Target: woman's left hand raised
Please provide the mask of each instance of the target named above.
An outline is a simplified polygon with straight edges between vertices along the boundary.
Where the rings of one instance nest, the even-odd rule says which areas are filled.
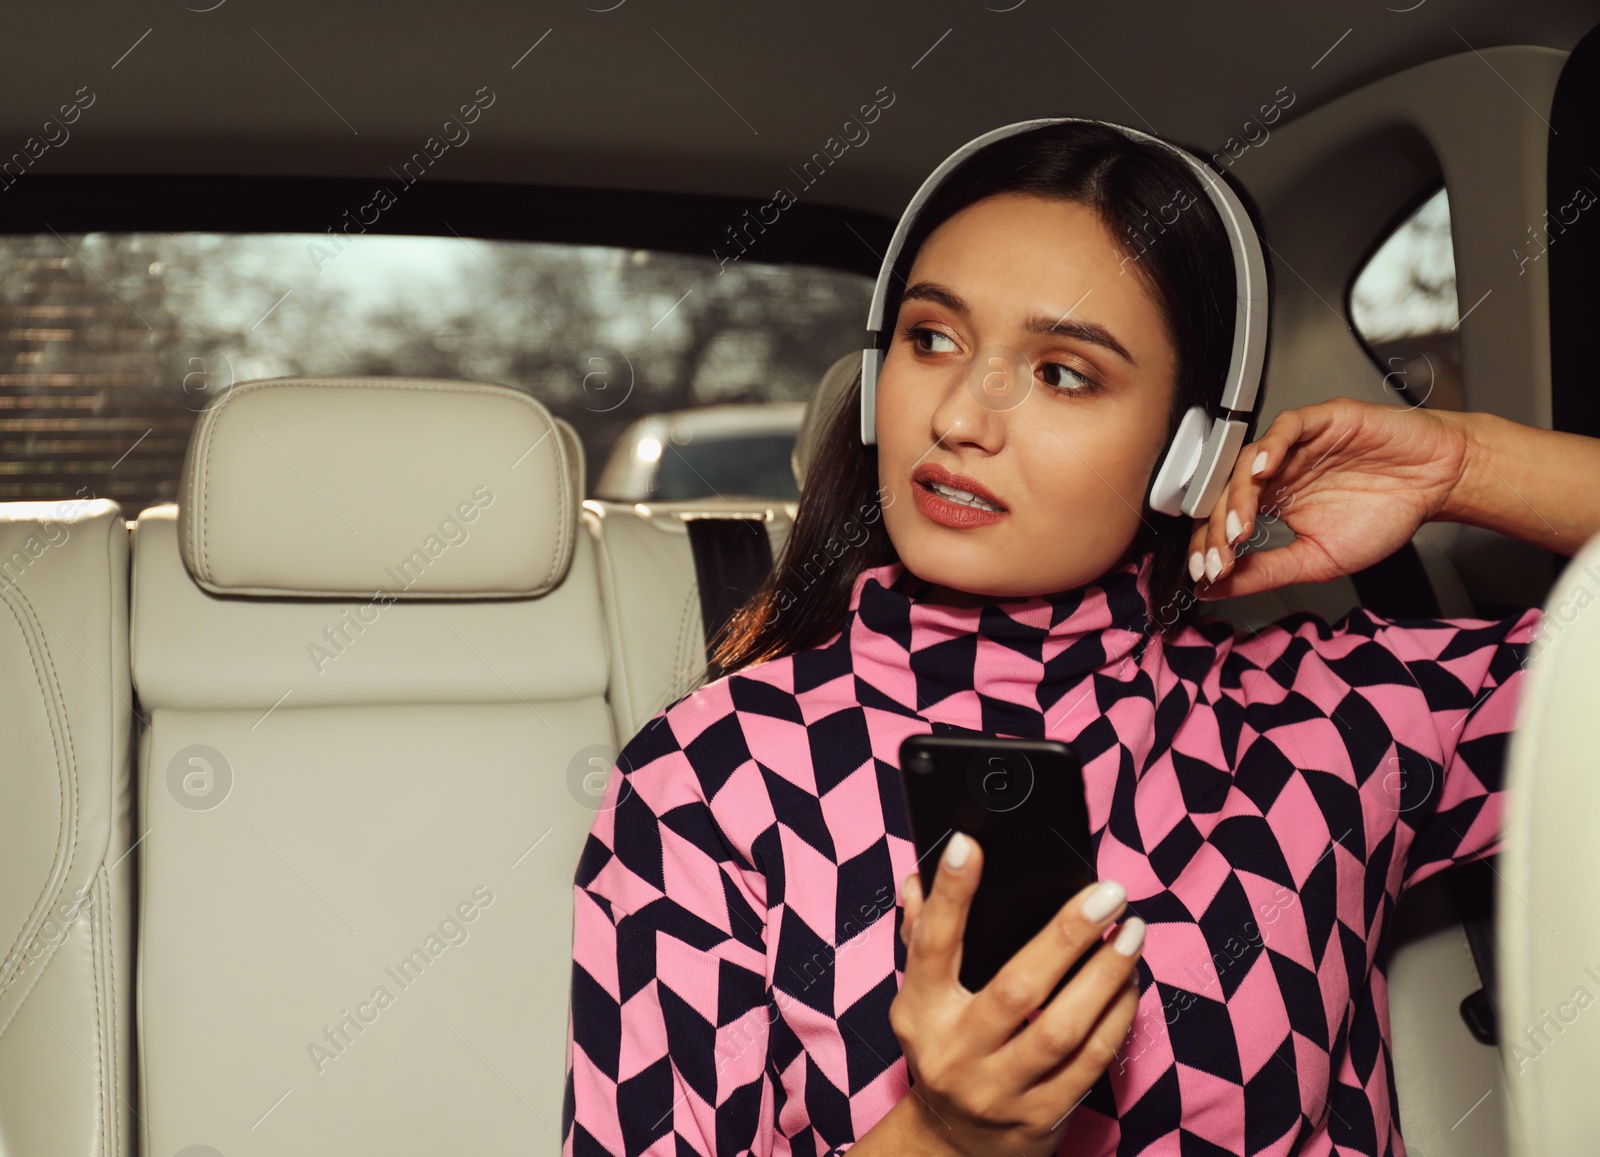
[[[1201,600],[1246,595],[1294,583],[1321,582],[1352,573],[1380,561],[1409,541],[1420,525],[1440,514],[1465,472],[1471,450],[1463,415],[1451,411],[1401,408],[1341,397],[1279,413],[1262,436],[1242,448],[1233,472],[1208,519],[1196,523],[1191,537],[1189,566],[1193,575],[1198,552],[1202,569],[1194,589]],[[1269,522],[1280,517],[1294,533],[1296,540],[1283,548],[1262,551]]]

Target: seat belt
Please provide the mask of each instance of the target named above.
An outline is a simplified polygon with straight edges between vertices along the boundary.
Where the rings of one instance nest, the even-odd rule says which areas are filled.
[[[1414,544],[1408,541],[1384,559],[1350,575],[1362,607],[1386,618],[1397,619],[1441,617],[1441,609],[1431,581]]]
[[[708,660],[713,646],[734,614],[764,583],[772,570],[773,558],[765,522],[760,518],[697,516],[686,521],[696,573]],[[721,677],[722,671],[711,664],[707,671],[707,682]]]
[[[1469,947],[1481,984],[1480,988],[1461,1001],[1460,1014],[1475,1038],[1482,1044],[1498,1047],[1500,1042],[1494,944],[1494,874],[1489,861],[1471,861],[1448,868],[1447,873]]]

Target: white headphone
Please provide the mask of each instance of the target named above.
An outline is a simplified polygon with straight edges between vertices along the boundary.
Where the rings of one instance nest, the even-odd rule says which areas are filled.
[[[1238,297],[1231,359],[1215,417],[1204,406],[1194,405],[1186,412],[1153,479],[1148,500],[1153,510],[1172,515],[1184,514],[1201,519],[1208,517],[1231,473],[1244,440],[1249,416],[1255,405],[1266,353],[1267,301],[1266,263],[1258,236],[1238,196],[1213,170],[1189,153],[1157,137],[1124,126],[1083,118],[1043,118],[1009,124],[978,136],[952,153],[928,176],[903,213],[884,256],[871,301],[861,375],[861,437],[864,445],[876,444],[875,416],[876,386],[884,352],[880,345],[889,280],[914,222],[934,190],[957,165],[992,142],[1049,125],[1069,123],[1102,124],[1133,138],[1158,144],[1184,160],[1200,179],[1228,234],[1234,262]]]

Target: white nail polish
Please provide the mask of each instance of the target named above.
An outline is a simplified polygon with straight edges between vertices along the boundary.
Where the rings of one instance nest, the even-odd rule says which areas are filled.
[[[1122,905],[1126,898],[1125,889],[1116,881],[1101,881],[1082,902],[1081,911],[1086,918],[1097,923],[1106,920]]]
[[[1205,573],[1208,580],[1214,582],[1222,570],[1222,562],[1219,549],[1214,547],[1207,550],[1206,558]]]
[[[951,838],[948,844],[943,857],[945,865],[953,869],[960,869],[968,860],[971,849],[971,840],[961,832],[956,832]]]
[[[1225,522],[1225,531],[1228,541],[1231,545],[1239,538],[1242,531],[1242,525],[1236,512],[1229,509]]]
[[[1193,580],[1198,582],[1204,570],[1204,558],[1203,553],[1197,550],[1190,555],[1188,566],[1189,572]]]
[[[1261,450],[1256,456],[1252,463],[1251,474],[1253,476],[1259,475],[1266,466],[1268,455],[1267,451]]]
[[[1135,916],[1124,922],[1113,941],[1113,948],[1119,954],[1130,957],[1138,951],[1145,938],[1146,925],[1143,920]]]

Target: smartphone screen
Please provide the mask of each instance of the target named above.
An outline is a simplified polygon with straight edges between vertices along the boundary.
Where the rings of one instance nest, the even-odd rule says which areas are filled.
[[[989,736],[919,735],[906,738],[900,749],[900,778],[925,896],[930,895],[946,843],[957,829],[977,841],[983,852],[982,876],[967,917],[959,977],[966,989],[976,992],[1081,889],[1097,880],[1080,764],[1069,744],[1053,740],[1029,740]],[[1094,952],[1091,945],[1062,978],[1063,985]]]

